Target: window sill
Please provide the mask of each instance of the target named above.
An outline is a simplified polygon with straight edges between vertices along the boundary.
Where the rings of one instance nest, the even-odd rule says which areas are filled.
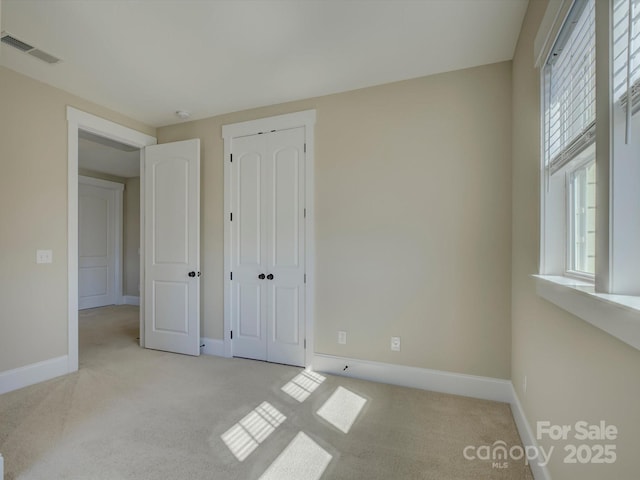
[[[540,275],[532,275],[536,281],[536,291],[539,296],[635,348],[640,350],[640,297],[596,293],[593,284],[585,281],[560,276]]]

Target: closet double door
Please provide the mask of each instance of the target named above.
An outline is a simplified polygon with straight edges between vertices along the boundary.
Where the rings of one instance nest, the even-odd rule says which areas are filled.
[[[235,138],[232,139],[231,197],[231,316],[233,351],[234,356],[300,366],[305,365],[305,205],[305,133],[303,127]]]

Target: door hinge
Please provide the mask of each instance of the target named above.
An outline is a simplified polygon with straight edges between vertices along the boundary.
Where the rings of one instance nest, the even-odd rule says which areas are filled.
[[[230,331],[230,337],[232,341],[233,338],[233,331]]]
[[[304,349],[306,349],[307,345],[306,339],[304,339]]]
[[[233,160],[233,154],[230,154],[230,161],[232,164]]]
[[[307,149],[306,151],[307,147],[305,142],[304,147],[304,153],[306,153]]]
[[[304,274],[304,282],[306,285],[306,281],[307,277],[306,274]]]
[[[233,221],[233,215],[231,211],[230,216],[230,221]]]
[[[230,272],[230,280],[233,280],[233,274],[234,273]]]
[[[306,208],[305,207],[303,212],[304,214],[304,218],[306,218]]]

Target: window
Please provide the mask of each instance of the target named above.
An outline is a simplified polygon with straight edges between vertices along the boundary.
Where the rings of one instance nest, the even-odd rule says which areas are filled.
[[[610,123],[602,128],[610,127],[610,156],[603,155],[598,161],[602,164],[597,169],[606,167],[609,180],[604,186],[609,189],[599,193],[600,198],[607,194],[608,208],[599,210],[599,224],[606,224],[602,220],[607,220],[609,240],[608,251],[596,253],[603,256],[608,255],[600,273],[596,272],[596,281],[600,290],[604,292],[627,295],[640,295],[640,199],[640,105],[640,0],[610,0],[609,34],[613,40],[610,58],[600,59],[605,63],[609,63],[611,71],[611,90],[598,91],[597,95],[608,98],[610,111]],[[597,235],[597,240],[605,245],[607,240]]]
[[[546,60],[542,73],[543,97],[543,149],[543,210],[547,224],[543,226],[545,253],[541,267],[542,273],[573,276],[593,281],[595,270],[595,177],[596,87],[595,38],[595,0],[576,0],[573,5]]]
[[[574,169],[569,173],[567,186],[569,211],[568,216],[570,221],[567,271],[576,276],[582,275],[587,276],[594,276],[595,270],[595,160],[591,159],[588,163]]]
[[[536,284],[538,295],[640,350],[640,113],[640,0],[561,0],[550,2],[534,45],[536,58],[541,69],[542,102],[541,209],[540,269]]]

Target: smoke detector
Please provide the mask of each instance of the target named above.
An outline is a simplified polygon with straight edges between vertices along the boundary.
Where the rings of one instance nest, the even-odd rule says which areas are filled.
[[[0,42],[32,56],[48,64],[56,64],[62,61],[58,58],[25,42],[19,39],[5,31],[2,31],[0,35]]]
[[[186,111],[182,110],[178,110],[174,113],[182,120],[186,120],[190,117],[190,113]]]

